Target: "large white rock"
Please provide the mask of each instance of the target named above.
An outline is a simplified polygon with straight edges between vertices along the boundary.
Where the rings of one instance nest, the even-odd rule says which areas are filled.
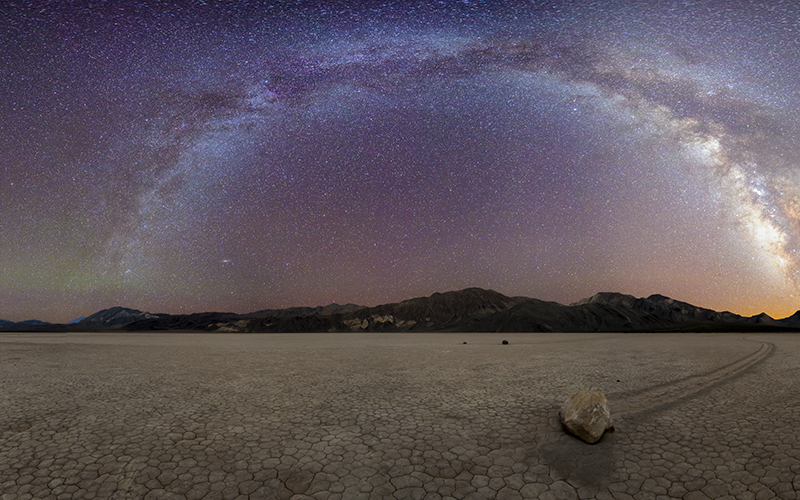
[[[605,431],[613,428],[611,416],[607,404],[607,399],[601,391],[578,391],[564,403],[559,412],[560,419],[566,431],[591,444],[595,443],[601,438]]]

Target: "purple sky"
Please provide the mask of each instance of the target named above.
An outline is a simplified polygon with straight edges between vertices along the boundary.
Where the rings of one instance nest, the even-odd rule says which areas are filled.
[[[718,310],[785,317],[800,309],[797,293],[800,239],[800,8],[795,2],[534,2],[530,1],[356,2],[2,2],[0,18],[0,319],[63,322],[116,304],[154,312],[251,311],[268,308],[350,302],[371,305],[473,286],[569,304],[603,290],[643,296],[656,293]]]

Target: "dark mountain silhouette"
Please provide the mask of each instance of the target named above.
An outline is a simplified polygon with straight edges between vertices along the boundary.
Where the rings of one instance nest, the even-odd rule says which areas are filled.
[[[508,297],[495,291],[476,288],[469,288],[459,291],[453,291],[442,293],[435,293],[429,297],[419,297],[397,303],[387,304],[359,310],[346,319],[351,327],[355,325],[354,321],[360,321],[358,328],[369,331],[379,331],[400,329],[427,330],[433,328],[437,330],[458,329],[462,326],[478,322],[499,312],[507,309],[526,299],[522,297]]]
[[[636,298],[630,295],[615,293],[599,293],[589,298],[578,302],[572,306],[579,306],[585,304],[604,304],[619,307],[628,307],[650,313],[683,326],[698,325],[703,325],[707,328],[711,325],[723,326],[728,325],[736,325],[737,329],[745,330],[752,329],[746,325],[768,328],[774,327],[778,328],[791,326],[781,320],[776,320],[764,313],[750,317],[746,317],[726,311],[719,312],[672,299],[663,295],[655,294],[645,298]]]
[[[20,328],[22,329],[32,327],[41,327],[46,326],[51,324],[47,322],[36,320],[27,320],[18,322],[14,322],[6,320],[0,320],[0,330],[7,329]]]
[[[622,306],[649,312],[661,317],[677,322],[694,321],[704,322],[709,321],[733,322],[746,321],[747,318],[728,312],[718,312],[675,300],[658,294],[643,298],[636,298],[631,295],[626,295],[618,293],[598,293],[591,297],[580,301],[572,305],[577,306],[588,304],[605,304],[611,306]]]
[[[49,325],[50,323],[38,320],[26,320],[24,321],[19,322],[15,323],[18,325],[33,326],[38,326]]]
[[[795,328],[800,328],[800,311],[798,311],[792,315],[786,318],[780,320],[776,320],[782,325],[786,327]]]
[[[327,306],[307,307],[294,307],[283,309],[266,309],[242,315],[249,318],[287,317],[297,316],[301,317],[316,314],[322,316],[328,316],[336,314],[345,314],[367,307],[350,303],[343,305],[333,303]]]
[[[0,322],[0,330],[39,331],[151,331],[182,330],[220,332],[397,332],[458,331],[491,332],[633,332],[800,331],[800,311],[785,319],[777,320],[763,313],[750,317],[698,307],[660,295],[638,298],[631,295],[603,292],[569,305],[523,297],[509,297],[492,290],[470,288],[371,307],[352,304],[262,310],[247,314],[208,312],[182,315],[156,314],[120,307],[102,310],[74,324],[60,325]]]
[[[165,314],[153,315],[123,324],[121,328],[128,331],[171,330],[206,330],[213,329],[212,325],[218,324],[225,325],[234,322],[243,321],[243,324],[248,321],[242,320],[242,316],[234,313],[227,313],[207,312],[184,315],[171,315]]]
[[[400,302],[381,305],[374,307],[358,307],[349,311],[321,316],[286,317],[282,316],[265,317],[247,326],[252,331],[377,331],[424,331],[453,329],[509,308],[524,298],[511,298],[491,290],[469,288],[464,290],[441,293],[435,293],[429,297],[419,297]]]
[[[475,331],[520,332],[585,332],[608,331],[644,331],[671,328],[675,324],[670,320],[648,312],[624,305],[617,305],[598,303],[585,303],[567,306],[552,302],[546,302],[535,299],[527,299],[506,310],[472,324],[470,330]]]
[[[119,325],[123,325],[147,319],[165,317],[170,315],[162,314],[153,314],[134,309],[126,308],[118,306],[102,310],[87,317],[76,324],[85,326],[94,325],[110,327]]]

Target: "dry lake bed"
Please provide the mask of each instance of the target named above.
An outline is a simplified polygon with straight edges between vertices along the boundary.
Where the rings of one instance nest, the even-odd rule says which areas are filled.
[[[263,334],[0,334],[0,499],[36,498],[339,499],[683,498],[794,499],[800,491],[800,335],[788,334]],[[616,429],[593,446],[562,433],[556,411],[566,398],[579,389],[599,389],[607,394]]]

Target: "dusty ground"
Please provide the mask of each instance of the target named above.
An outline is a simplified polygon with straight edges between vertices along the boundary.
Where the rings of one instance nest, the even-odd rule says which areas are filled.
[[[284,498],[686,498],[793,498],[800,489],[800,335],[765,335],[499,334],[370,334],[218,335],[181,333],[175,334],[0,334],[0,498]],[[587,445],[560,432],[556,407],[577,389],[601,389],[607,394],[617,429],[595,446]]]

